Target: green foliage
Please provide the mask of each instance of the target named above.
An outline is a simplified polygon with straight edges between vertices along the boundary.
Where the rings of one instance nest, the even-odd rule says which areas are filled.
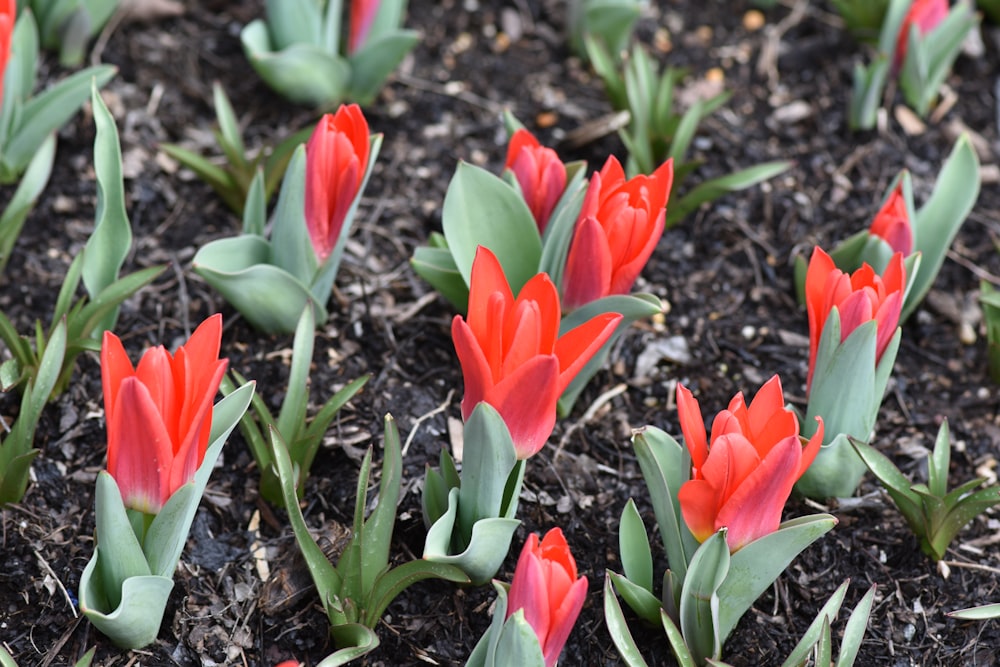
[[[593,67],[603,81],[608,98],[614,108],[629,111],[629,124],[618,132],[629,153],[626,167],[629,174],[652,173],[658,165],[670,158],[674,159],[674,184],[667,207],[666,228],[670,227],[701,206],[731,192],[743,190],[773,177],[787,170],[792,165],[785,161],[769,162],[700,183],[680,195],[678,185],[698,168],[702,162],[686,158],[700,122],[727,102],[731,94],[722,92],[704,100],[699,100],[682,112],[676,108],[676,88],[686,74],[685,70],[668,67],[661,73],[657,63],[638,43],[633,47],[629,59],[622,65],[601,42],[588,38],[586,45]]]
[[[633,32],[635,24],[639,18],[646,3],[645,0],[570,0],[567,7],[568,17],[569,44],[574,53],[583,58],[592,57],[586,43],[591,40],[601,43],[617,62],[620,53],[625,50]]]
[[[218,166],[218,160],[206,158],[176,144],[161,144],[160,148],[211,186],[229,208],[239,215],[243,215],[245,206],[248,201],[254,177],[259,169],[263,172],[263,191],[265,204],[269,201],[282,178],[296,147],[307,140],[312,128],[305,128],[284,139],[272,150],[265,147],[260,149],[254,157],[249,157],[242,136],[238,120],[231,104],[220,83],[215,83],[213,87],[213,97],[218,126],[214,136],[225,161],[224,166]]]
[[[68,387],[78,356],[86,350],[99,351],[103,332],[114,327],[119,305],[157,277],[166,267],[152,267],[118,278],[120,268],[131,245],[131,228],[125,209],[121,169],[121,154],[115,122],[97,92],[96,82],[92,90],[92,102],[97,130],[94,147],[98,195],[95,229],[82,252],[74,258],[65,277],[57,299],[50,329],[46,333],[41,322],[36,320],[34,337],[20,335],[7,316],[0,311],[0,338],[11,352],[11,357],[0,366],[0,385],[5,390],[28,384],[39,374],[49,341],[54,337],[56,327],[65,319],[66,341],[60,371],[49,396],[58,396]],[[89,295],[75,298],[82,280]]]
[[[371,30],[360,48],[351,54],[341,42],[341,14],[343,9],[341,0],[322,2],[315,0],[267,0],[267,21],[258,19],[245,26],[240,36],[245,54],[258,75],[277,92],[293,102],[328,109],[343,101],[353,101],[365,106],[372,103],[388,76],[420,39],[415,31],[399,29],[405,13],[406,0],[383,0],[378,6]]]
[[[385,421],[385,453],[382,466],[377,505],[366,518],[365,511],[372,461],[372,447],[368,449],[361,466],[357,488],[351,537],[335,565],[330,562],[311,536],[299,507],[296,489],[297,477],[287,448],[276,428],[270,427],[271,452],[290,522],[316,587],[319,599],[327,615],[337,650],[319,664],[326,666],[341,665],[373,650],[380,643],[374,629],[388,604],[412,583],[429,578],[438,578],[468,584],[468,578],[455,566],[418,559],[393,568],[389,568],[389,554],[401,482],[402,460],[399,434],[392,417],[387,415]]]
[[[362,389],[370,376],[366,375],[349,383],[332,396],[316,411],[311,420],[305,419],[309,400],[309,369],[312,359],[315,331],[312,307],[306,307],[299,318],[293,344],[289,382],[278,416],[274,417],[259,394],[255,395],[250,410],[240,419],[240,429],[249,446],[261,475],[260,494],[271,503],[282,506],[284,501],[279,480],[273,465],[268,430],[274,427],[287,445],[288,454],[297,476],[296,485],[297,498],[302,498],[310,468],[324,436],[341,408]],[[224,395],[234,391],[236,386],[228,377],[223,379],[221,387]],[[235,371],[231,371],[237,383],[244,384],[248,381]]]
[[[37,18],[39,24],[41,43],[47,49],[59,51],[60,64],[67,67],[79,66],[83,62],[87,43],[91,38],[97,35],[118,7],[119,0],[28,0],[28,4]]]
[[[690,475],[690,459],[685,448],[664,432],[648,426],[632,439],[651,500],[668,561],[660,597],[653,592],[652,558],[647,532],[632,500],[626,505],[619,528],[619,543],[624,575],[608,571],[605,589],[605,615],[614,642],[629,666],[645,665],[631,636],[615,596],[615,591],[646,623],[662,625],[680,665],[703,665],[719,659],[724,643],[742,616],[799,553],[834,526],[836,518],[823,514],[802,517],[782,523],[778,530],[762,537],[731,554],[726,541],[724,528],[699,545],[684,523],[677,494]]]
[[[948,492],[947,484],[951,446],[947,421],[943,421],[932,452],[928,458],[928,483],[911,483],[887,457],[867,444],[852,440],[851,442],[858,454],[888,493],[911,529],[918,538],[923,552],[935,561],[941,560],[953,539],[967,523],[990,507],[1000,504],[1000,487],[995,485],[976,490],[985,481],[981,478],[968,481]]]
[[[1000,292],[988,282],[984,280],[980,282],[980,296],[979,301],[982,308],[983,317],[986,327],[989,367],[990,374],[994,382],[1000,383]]]

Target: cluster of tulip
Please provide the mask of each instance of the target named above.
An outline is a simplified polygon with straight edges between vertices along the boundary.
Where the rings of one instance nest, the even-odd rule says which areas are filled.
[[[92,623],[121,647],[140,648],[156,639],[187,535],[210,474],[231,431],[240,425],[261,471],[261,495],[284,507],[325,609],[337,649],[323,665],[344,664],[379,645],[373,628],[392,599],[410,584],[426,577],[482,586],[498,573],[511,548],[527,461],[538,453],[632,322],[662,311],[653,294],[630,294],[666,229],[674,176],[673,158],[632,177],[613,155],[588,178],[584,163],[565,163],[512,118],[503,175],[460,163],[445,197],[441,232],[413,256],[412,267],[457,308],[450,330],[464,381],[462,458],[442,450],[439,469],[427,469],[421,505],[427,530],[422,557],[391,568],[389,552],[401,484],[402,457],[397,428],[387,415],[378,506],[366,513],[373,449],[362,460],[350,538],[334,566],[311,537],[298,503],[321,438],[339,409],[366,381],[359,379],[329,399],[307,423],[309,364],[352,224],[382,144],[356,103],[321,117],[308,139],[291,149],[277,204],[267,220],[268,183],[261,168],[246,182],[242,235],[205,244],[195,255],[192,268],[256,328],[266,333],[296,333],[289,387],[277,419],[221,354],[222,316],[212,315],[173,353],[154,346],[134,367],[115,328],[118,304],[157,276],[159,269],[117,278],[131,239],[121,182],[121,157],[112,119],[96,91],[113,70],[90,69],[56,87],[60,95],[31,100],[34,38],[30,12],[17,19],[13,0],[0,1],[0,182],[27,176],[0,221],[0,271],[51,166],[54,131],[90,92],[98,129],[94,152],[101,211],[91,241],[70,272],[50,331],[30,342],[0,314],[0,335],[13,353],[2,374],[22,385],[27,409],[0,451],[0,504],[24,494],[37,412],[68,381],[76,354],[99,348],[107,432],[107,468],[96,481],[96,549],[80,580],[80,608]],[[724,643],[744,613],[800,552],[834,527],[837,519],[824,513],[781,522],[792,489],[817,499],[852,495],[868,469],[886,485],[929,556],[939,560],[951,539],[974,514],[999,502],[994,490],[974,492],[978,479],[947,493],[948,432],[941,428],[926,488],[911,484],[868,444],[872,438],[906,320],[932,285],[947,249],[978,196],[978,162],[965,137],[957,142],[927,203],[916,209],[908,174],[897,177],[870,226],[828,253],[818,246],[796,269],[809,328],[808,403],[803,417],[788,406],[777,374],[748,401],[740,391],[714,419],[709,433],[695,394],[678,383],[675,397],[683,444],[651,425],[636,431],[633,440],[670,566],[660,596],[653,592],[653,560],[646,527],[630,499],[620,521],[622,574],[607,572],[604,611],[616,645],[629,665],[642,665],[617,598],[621,597],[643,619],[662,625],[681,664],[719,664]],[[414,43],[415,35],[398,29],[404,2],[352,2],[346,49],[339,42],[340,3],[267,2],[269,21],[249,24],[241,36],[249,58],[265,79],[293,99],[330,104],[346,97],[367,100]],[[528,535],[509,586],[498,582],[493,622],[468,659],[471,666],[555,666],[589,590],[559,527],[542,536]],[[888,21],[904,86],[924,48],[921,35],[948,18],[920,0],[906,14],[891,0]],[[860,602],[842,644],[840,665],[853,661],[872,599]],[[789,660],[817,644],[844,597],[838,592]],[[69,304],[81,279],[93,302]],[[318,66],[329,73],[323,90],[308,73]],[[783,163],[755,173],[753,183],[786,167]],[[227,145],[240,144],[227,121]],[[295,38],[309,32],[309,49]]]

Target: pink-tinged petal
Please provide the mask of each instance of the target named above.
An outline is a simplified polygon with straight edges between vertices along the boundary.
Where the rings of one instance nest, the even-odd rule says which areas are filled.
[[[522,288],[515,301],[517,305],[532,301],[537,304],[537,313],[539,332],[537,353],[550,354],[554,352],[559,335],[560,319],[560,306],[558,290],[547,274],[539,273],[528,281]]]
[[[348,39],[348,54],[354,54],[365,45],[381,3],[381,0],[351,0]]]
[[[541,177],[539,190],[537,194],[537,208],[536,219],[539,225],[539,232],[543,234],[554,210],[566,188],[567,174],[565,164],[559,160],[555,152],[550,149],[545,149],[552,152],[548,161],[544,162],[541,168]]]
[[[511,374],[519,367],[538,355],[541,350],[540,340],[541,332],[541,316],[538,302],[526,301],[518,304],[515,310],[513,321],[515,325],[509,336],[505,336],[505,342],[509,342],[510,346],[505,351],[500,372],[500,377],[505,377]]]
[[[538,140],[531,132],[524,128],[519,128],[514,133],[509,141],[505,164],[505,168],[511,168],[519,157],[526,154],[532,154],[532,149],[540,148],[541,144]]]
[[[841,341],[845,340],[859,326],[873,319],[874,314],[872,301],[876,298],[871,288],[864,288],[854,292],[839,305],[841,328]]]
[[[513,580],[508,595],[507,618],[519,610],[523,610],[525,619],[535,631],[541,645],[548,633],[550,622],[549,602],[543,568],[538,553],[538,535],[532,532],[523,547],[516,566]]]
[[[619,313],[601,313],[562,335],[556,343],[555,353],[559,361],[558,391],[560,395],[583,368],[610,338],[623,318]]]
[[[597,219],[592,217],[581,218],[577,226],[568,254],[563,279],[563,308],[569,311],[591,302],[609,294],[613,266],[611,253],[605,233]]]
[[[16,5],[14,0],[2,0],[0,3],[0,104],[2,104],[3,98],[3,91],[4,75],[10,54],[13,31],[16,17]]]
[[[498,411],[510,431],[518,459],[526,459],[538,452],[546,443],[554,427],[556,416],[556,406],[560,393],[557,386],[558,362],[554,355],[537,356],[523,365],[492,387],[483,399]]]
[[[771,452],[753,471],[723,505],[717,516],[717,525],[728,527],[727,540],[731,551],[736,551],[752,541],[777,530],[784,505],[791,493],[802,456],[802,448],[796,436],[791,436],[776,445]]]
[[[584,604],[588,590],[588,581],[585,576],[575,581],[554,610],[550,610],[551,616],[550,630],[543,646],[543,655],[546,667],[552,667],[556,664]]]
[[[183,408],[184,392],[183,383],[176,387],[172,358],[163,346],[157,346],[146,350],[136,368],[136,377],[147,389],[169,433],[171,442],[177,443],[181,436],[179,431],[180,417]]]
[[[690,390],[678,383],[676,387],[676,400],[678,412],[678,417],[686,446],[692,457],[692,465],[699,469],[703,466],[708,454],[708,445],[705,426],[699,403]]]
[[[701,476],[712,483],[719,495],[720,503],[724,503],[752,473],[760,464],[761,459],[753,443],[741,434],[727,434],[712,441],[707,459],[701,469]]]
[[[654,251],[664,231],[665,217],[665,209],[660,208],[650,228],[642,230],[642,238],[634,239],[639,246],[627,261],[620,263],[614,272],[610,285],[609,294],[625,294],[629,292]]]
[[[893,292],[884,300],[876,314],[877,327],[876,346],[876,363],[881,360],[882,354],[888,346],[895,333],[900,315],[903,301],[901,292]]]
[[[462,403],[462,413],[464,421],[468,419],[476,405],[484,400],[486,395],[492,388],[494,383],[489,364],[470,327],[460,316],[456,314],[452,323],[452,336],[463,374],[464,388],[464,397]]]
[[[169,496],[169,465],[173,455],[171,440],[156,405],[146,387],[134,377],[124,379],[119,389],[113,414],[115,419],[107,424],[108,436],[108,469],[120,488],[125,506],[150,514],[158,512]]]

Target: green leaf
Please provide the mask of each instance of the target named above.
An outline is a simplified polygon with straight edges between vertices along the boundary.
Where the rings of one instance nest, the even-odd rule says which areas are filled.
[[[652,593],[653,580],[653,571],[652,556],[645,527],[634,502],[631,497],[627,502],[621,516],[619,528],[619,550],[625,577],[642,588]]]
[[[272,219],[271,244],[271,256],[270,263],[291,275],[304,285],[311,285],[318,267],[318,262],[307,228],[305,212],[306,151],[304,145],[300,145],[296,150],[286,171],[282,186]],[[325,301],[319,304],[325,307]]]
[[[376,578],[367,599],[365,611],[366,623],[372,628],[378,623],[387,606],[404,590],[414,583],[427,579],[434,578],[461,584],[469,584],[470,580],[461,569],[452,565],[422,560],[413,560],[385,572]]]
[[[934,448],[928,459],[928,487],[931,494],[943,498],[947,493],[947,484],[950,461],[951,444],[947,419],[944,419],[940,427],[935,442]]]
[[[362,104],[371,104],[384,84],[386,79],[420,40],[420,34],[410,30],[401,30],[375,38],[371,33],[368,42],[357,52],[349,56],[350,70],[350,78],[348,86],[350,98]]]
[[[676,200],[669,203],[666,220],[666,228],[669,228],[705,203],[712,201],[727,193],[743,190],[769,179],[788,170],[792,164],[786,161],[774,161],[761,164],[701,183]]]
[[[94,145],[94,166],[97,182],[97,203],[95,215],[95,227],[83,251],[82,278],[87,291],[93,298],[118,278],[119,272],[131,246],[132,232],[125,205],[121,150],[115,122],[99,94],[96,80],[90,90],[96,130]],[[106,315],[99,325],[101,331],[114,328],[118,313],[114,310]]]
[[[498,177],[483,169],[461,161],[446,193],[442,215],[444,233],[456,265],[466,284],[470,283],[472,266],[477,247],[481,245],[490,249],[498,258],[515,296],[524,284],[537,273],[541,256],[541,243],[536,224],[527,205],[517,191]]]
[[[91,86],[100,87],[106,84],[116,72],[116,68],[109,66],[99,66],[85,69],[61,80],[39,95],[28,100],[21,109],[18,122],[3,146],[3,164],[14,169],[19,174],[35,155],[47,136],[65,125],[87,99],[91,92]],[[29,66],[34,67],[34,59]]]
[[[465,446],[459,500],[459,530],[467,531],[480,519],[502,517],[503,501],[508,480],[517,463],[515,448],[508,429],[502,418],[494,407],[482,401],[474,409],[465,425],[464,436]]]
[[[214,288],[256,328],[267,333],[291,333],[305,305],[313,299],[308,288],[288,273],[270,264],[270,245],[262,238],[250,235],[213,241],[199,249],[192,261],[192,269]],[[312,300],[316,322],[325,322],[328,316],[325,308]]]
[[[425,280],[460,312],[465,313],[468,308],[468,298],[469,288],[464,278],[456,266],[450,250],[446,248],[417,247],[411,260],[411,265],[416,274]]]
[[[723,528],[704,541],[691,558],[681,591],[679,611],[680,626],[685,642],[696,662],[700,663],[709,658],[718,658],[721,654],[722,643],[729,632],[722,632],[722,611],[732,609],[732,604],[728,597],[719,593],[730,572],[730,554],[726,539],[726,530]]]
[[[851,667],[854,663],[859,652],[867,626],[877,587],[873,584],[854,609],[848,619],[837,660],[836,667]]]
[[[915,250],[920,252],[922,257],[919,270],[910,287],[903,307],[900,322],[904,322],[911,315],[930,289],[943,263],[946,254],[959,229],[971,211],[978,197],[980,189],[979,162],[968,135],[963,134],[956,143],[940,172],[931,196],[917,212],[913,225]]]
[[[33,155],[17,188],[0,217],[0,275],[4,271],[25,221],[48,182],[54,161],[56,145],[56,136],[50,133],[42,143],[37,152]]]
[[[857,440],[851,440],[850,442],[857,454],[886,490],[914,533],[919,537],[925,534],[928,528],[920,496],[910,489],[911,483],[886,456],[872,447]]]
[[[720,643],[725,641],[743,615],[764,591],[771,586],[787,565],[807,547],[833,528],[838,519],[828,514],[817,514],[797,518],[782,523],[778,530],[755,540],[732,554],[725,580],[717,587],[719,603],[717,634]]]
[[[453,537],[458,531],[456,527],[459,507],[459,488],[452,488],[448,495],[448,503],[447,510],[429,529],[426,536],[423,557],[430,561],[454,565],[466,573],[473,585],[479,586],[488,582],[496,573],[506,558],[514,532],[520,524],[519,520],[511,518],[490,518],[477,520],[471,527],[471,537],[467,539],[468,545],[462,552],[455,554],[452,548]]]
[[[280,51],[272,51],[266,27],[261,20],[250,22],[243,30],[240,36],[244,51],[253,68],[268,86],[294,103],[331,108],[344,98],[350,78],[350,66],[346,60],[317,46],[304,43],[295,43]]]
[[[643,619],[655,625],[659,620],[663,606],[658,598],[652,593],[651,588],[646,588],[617,573],[607,572],[615,589],[631,609]]]
[[[363,595],[368,595],[375,585],[376,579],[388,565],[390,548],[400,491],[402,470],[401,444],[397,426],[391,415],[387,414],[384,421],[384,451],[379,490],[378,503],[364,524],[362,535],[362,587]],[[359,499],[364,502],[367,495]]]
[[[496,650],[497,659],[494,664],[498,666],[515,665],[519,667],[545,667],[545,661],[537,634],[525,617],[524,609],[517,609],[505,622],[497,643]]]
[[[654,427],[648,426],[633,436],[633,445],[651,500],[670,568],[681,581],[685,578],[689,562],[698,546],[683,520],[677,498],[677,492],[690,475],[690,460],[686,451],[670,435]]]
[[[235,167],[247,168],[249,166],[246,160],[246,150],[236,115],[221,83],[215,82],[213,86],[213,101],[220,133],[220,146],[231,164]]]
[[[994,603],[985,605],[947,612],[947,616],[963,620],[968,620],[979,621],[1000,618],[1000,603]]]
[[[290,522],[301,552],[305,560],[323,606],[329,616],[330,601],[340,595],[343,582],[341,576],[316,543],[309,532],[299,506],[296,491],[296,478],[288,455],[286,446],[278,432],[272,428],[270,434],[272,459],[281,484],[281,489]]]
[[[309,391],[308,386],[310,365],[312,361],[315,332],[315,322],[311,302],[302,311],[295,330],[288,386],[277,420],[277,429],[287,443],[293,443],[304,428],[307,404],[309,400]]]
[[[604,616],[608,631],[620,655],[628,667],[648,667],[646,662],[642,657],[628,627],[622,611],[611,585],[611,571],[606,571],[604,587]]]
[[[373,630],[359,623],[347,623],[332,627],[331,631],[335,644],[340,648],[317,664],[317,667],[339,667],[369,653],[379,646],[379,638]]]
[[[699,667],[700,662],[696,660],[688,646],[684,636],[671,617],[663,610],[661,613],[661,623],[666,633],[679,667]]]
[[[835,620],[845,597],[849,586],[849,579],[840,585],[820,610],[799,641],[782,664],[781,667],[797,667],[801,665],[805,665],[812,650],[819,640],[825,624]]]

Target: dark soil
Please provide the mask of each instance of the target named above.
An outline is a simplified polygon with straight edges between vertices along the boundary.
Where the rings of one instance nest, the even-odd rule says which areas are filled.
[[[745,0],[655,1],[637,32],[663,62],[689,67],[692,90],[718,68],[734,98],[703,125],[695,145],[704,179],[770,159],[794,159],[795,168],[765,185],[706,206],[666,234],[637,286],[670,304],[664,319],[635,325],[546,447],[528,466],[516,540],[501,577],[508,578],[526,533],[562,526],[592,591],[561,660],[566,666],[621,664],[603,623],[601,591],[605,569],[618,570],[617,524],[626,499],[634,497],[653,525],[646,492],[629,442],[630,429],[651,423],[679,435],[672,397],[676,381],[692,388],[708,415],[779,372],[790,400],[802,402],[808,352],[806,319],[791,293],[791,258],[818,243],[829,246],[868,224],[888,183],[904,166],[913,173],[917,200],[924,201],[962,123],[983,139],[983,160],[993,174],[949,254],[931,297],[906,325],[893,381],[881,412],[876,445],[916,479],[926,474],[923,458],[942,419],[948,418],[957,444],[951,471],[953,485],[980,474],[995,479],[1000,420],[974,300],[981,277],[1000,284],[1000,192],[996,186],[998,31],[984,28],[984,55],[960,58],[947,84],[957,97],[953,107],[920,135],[906,135],[892,111],[879,132],[848,134],[845,113],[857,47],[824,3],[778,5],[759,31],[744,28]],[[424,38],[366,115],[385,140],[337,284],[331,319],[318,335],[311,389],[316,402],[365,372],[373,377],[332,428],[309,477],[304,514],[318,533],[349,521],[360,456],[367,444],[380,441],[384,414],[391,411],[409,442],[393,552],[400,562],[420,555],[424,541],[419,494],[424,469],[448,443],[448,422],[460,419],[461,376],[448,332],[452,310],[409,270],[408,258],[439,225],[444,190],[460,158],[500,172],[507,144],[499,112],[508,107],[565,159],[586,158],[593,169],[624,149],[614,134],[575,148],[562,143],[569,132],[610,112],[599,80],[568,52],[562,34],[565,2],[412,0],[408,21]],[[271,665],[291,657],[313,666],[332,651],[326,618],[312,593],[286,599],[278,585],[294,586],[303,572],[285,516],[257,497],[258,473],[240,435],[233,434],[197,516],[158,639],[142,651],[121,652],[77,614],[75,592],[93,548],[93,488],[106,456],[100,378],[96,358],[83,357],[70,390],[46,409],[38,434],[34,479],[23,502],[1,511],[0,639],[22,665],[67,665],[95,645],[98,665]],[[208,152],[212,126],[211,83],[222,81],[255,149],[314,122],[315,113],[283,102],[260,82],[241,53],[238,30],[263,11],[260,0],[185,0],[182,16],[117,26],[95,57],[120,69],[104,93],[121,132],[135,245],[125,270],[166,263],[171,266],[155,284],[124,305],[117,329],[134,359],[149,344],[177,345],[206,315],[221,311],[227,319],[222,351],[273,407],[282,399],[292,338],[261,336],[188,268],[197,247],[238,230],[240,222],[207,187],[159,153],[157,143],[170,141]],[[738,666],[779,664],[831,592],[849,577],[848,610],[873,583],[879,592],[857,665],[994,665],[1000,638],[997,622],[963,623],[944,617],[949,610],[1000,600],[1000,523],[994,511],[977,518],[957,537],[941,569],[919,552],[916,539],[870,479],[851,502],[822,508],[793,499],[789,516],[829,509],[841,519],[838,527],[801,555],[746,616],[726,646],[725,657]],[[82,113],[62,133],[56,170],[0,283],[0,306],[25,333],[37,317],[47,323],[62,276],[93,225],[92,120]],[[382,644],[363,665],[461,665],[489,621],[493,591],[423,582],[395,600],[377,629]],[[674,664],[664,635],[633,625],[650,665]],[[687,360],[656,356],[656,345],[673,336],[691,352]],[[17,411],[17,399],[7,395],[0,406],[7,416]],[[60,75],[50,55],[46,76]]]

